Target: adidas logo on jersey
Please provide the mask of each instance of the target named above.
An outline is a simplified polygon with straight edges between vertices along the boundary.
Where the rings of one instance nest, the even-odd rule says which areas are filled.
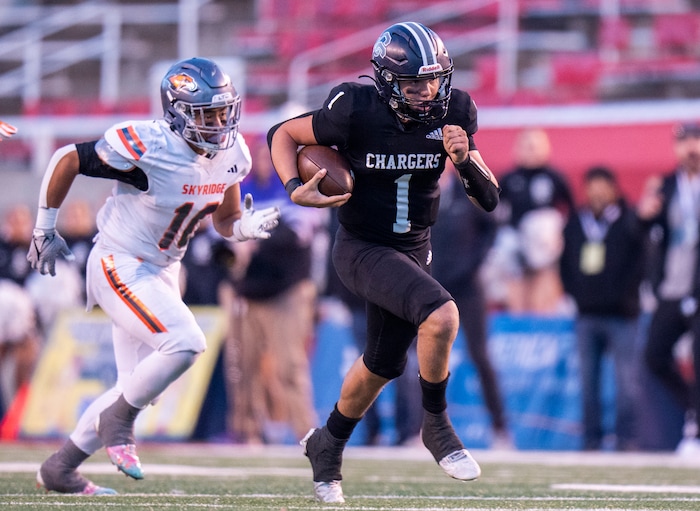
[[[438,140],[442,141],[443,139],[442,130],[440,129],[435,129],[426,135],[426,139]]]

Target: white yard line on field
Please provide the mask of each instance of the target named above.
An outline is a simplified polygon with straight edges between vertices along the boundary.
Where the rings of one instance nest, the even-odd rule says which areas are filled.
[[[210,477],[237,477],[244,478],[252,476],[263,476],[294,477],[309,478],[309,469],[270,467],[209,467],[162,464],[147,464],[147,474],[160,475],[176,475]],[[0,464],[0,472],[27,472],[32,473],[38,471],[39,463],[28,463],[6,462]],[[117,470],[113,465],[105,463],[86,463],[81,466],[81,473],[100,474],[112,474]]]
[[[555,484],[551,485],[551,489],[611,492],[636,493],[662,493],[685,494],[700,494],[700,486],[661,485],[626,485],[604,484],[593,484],[568,483],[564,484]]]

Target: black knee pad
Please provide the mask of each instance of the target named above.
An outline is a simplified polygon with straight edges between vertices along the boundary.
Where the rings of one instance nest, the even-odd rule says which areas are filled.
[[[368,357],[367,352],[363,356],[363,360],[365,365],[370,372],[386,379],[392,380],[402,375],[406,367],[408,359],[405,353],[401,360],[375,360],[371,357]]]

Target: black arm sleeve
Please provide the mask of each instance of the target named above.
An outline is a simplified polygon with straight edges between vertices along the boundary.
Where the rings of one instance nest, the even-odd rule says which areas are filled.
[[[496,186],[488,172],[470,157],[467,161],[455,165],[465,190],[470,199],[487,212],[493,211],[497,206],[499,201],[500,187]]]
[[[95,151],[95,145],[97,141],[91,141],[83,143],[77,143],[76,147],[80,162],[79,173],[86,176],[117,180],[133,186],[141,191],[147,191],[149,186],[147,176],[142,170],[137,167],[129,171],[119,171],[105,164],[99,157]]]

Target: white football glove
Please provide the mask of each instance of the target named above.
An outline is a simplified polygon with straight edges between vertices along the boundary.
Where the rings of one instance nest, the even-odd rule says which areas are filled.
[[[248,193],[244,199],[244,210],[241,218],[234,222],[233,227],[233,236],[226,239],[233,239],[237,241],[243,241],[251,239],[268,239],[272,235],[269,231],[273,229],[279,224],[280,212],[278,207],[270,207],[257,211],[253,207],[253,199],[252,195]]]
[[[0,120],[0,140],[8,139],[17,132],[17,128],[8,123]]]
[[[42,275],[50,274],[52,276],[56,275],[55,268],[57,259],[59,255],[63,255],[67,261],[73,261],[75,257],[60,234],[54,230],[50,230],[34,229],[27,257],[27,259],[33,269],[37,269]]]

